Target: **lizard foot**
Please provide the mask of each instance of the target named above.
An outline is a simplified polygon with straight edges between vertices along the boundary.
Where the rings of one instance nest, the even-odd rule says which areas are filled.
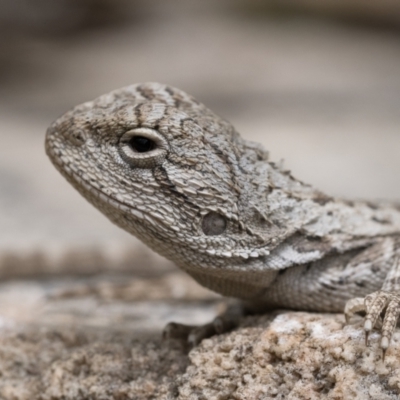
[[[365,340],[367,346],[368,344],[369,334],[375,327],[381,331],[381,339],[380,346],[383,352],[383,359],[384,361],[386,351],[389,346],[391,338],[395,329],[400,312],[400,295],[397,293],[380,290],[365,297],[365,299],[359,298],[350,299],[346,304],[344,314],[345,312],[346,322],[348,323],[351,317],[356,313],[365,312],[365,318],[364,322]]]
[[[366,345],[368,345],[369,335],[372,329],[376,328],[381,331],[381,339],[380,346],[383,352],[383,361],[395,329],[400,312],[400,257],[396,257],[392,267],[389,271],[382,286],[382,289],[366,296],[365,299],[359,298],[352,299],[348,301],[345,307],[346,322],[354,313],[365,312],[364,328]]]
[[[229,331],[238,326],[241,318],[245,314],[243,307],[239,305],[232,305],[223,314],[217,317],[211,322],[200,326],[186,325],[172,322],[166,325],[163,331],[163,339],[177,339],[186,341],[191,347],[198,345],[202,340],[217,334],[221,334]]]

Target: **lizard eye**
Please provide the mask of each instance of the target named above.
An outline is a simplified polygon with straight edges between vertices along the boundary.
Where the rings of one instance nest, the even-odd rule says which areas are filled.
[[[208,236],[220,235],[221,234],[226,230],[227,223],[225,217],[218,213],[214,212],[210,212],[204,216],[202,222],[202,229],[204,233]]]
[[[169,147],[167,142],[163,136],[158,131],[148,128],[135,128],[124,133],[119,142],[119,152],[123,160],[130,164],[131,166],[141,168],[151,168],[162,163],[166,156]]]

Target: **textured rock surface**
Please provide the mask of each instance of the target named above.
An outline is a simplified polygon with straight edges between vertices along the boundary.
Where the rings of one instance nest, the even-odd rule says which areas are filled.
[[[343,329],[343,318],[339,315],[325,315],[288,312],[245,321],[252,324],[228,335],[203,341],[202,345],[190,353],[191,364],[182,378],[179,392],[182,399],[198,398],[235,399],[386,399],[397,399],[400,392],[399,362],[400,348],[396,342],[392,347],[385,366],[381,361],[381,355],[377,349],[375,336],[371,348],[366,349],[359,329],[350,326]],[[400,335],[396,335],[395,341],[400,340]],[[196,397],[191,397],[194,393],[200,394]]]
[[[206,340],[190,352],[179,342],[163,342],[160,337],[161,327],[169,320],[174,320],[200,323],[210,319],[217,310],[220,300],[194,284],[189,278],[179,274],[165,274],[162,278],[134,279],[121,278],[105,282],[99,277],[89,282],[91,289],[85,289],[82,281],[10,282],[0,287],[0,305],[2,312],[2,328],[0,340],[0,399],[24,400],[143,399],[177,399],[186,400],[209,399],[379,399],[398,399],[400,394],[400,331],[394,335],[393,343],[386,356],[386,363],[382,364],[377,333],[371,334],[371,346],[366,349],[359,325],[345,326],[343,315],[316,314],[296,312],[275,312],[268,315],[244,318],[240,328],[230,333]],[[54,293],[54,289],[66,291],[64,295],[44,298],[43,294]]]

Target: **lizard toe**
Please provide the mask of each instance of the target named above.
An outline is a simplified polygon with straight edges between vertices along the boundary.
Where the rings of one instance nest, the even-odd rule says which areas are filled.
[[[378,320],[380,315],[387,305],[390,299],[390,293],[383,291],[377,291],[365,297],[364,303],[365,305],[366,315],[364,323],[364,329],[366,336],[366,343],[368,346],[368,338],[369,334],[375,326]]]
[[[396,294],[391,294],[389,302],[386,309],[382,325],[381,332],[382,337],[381,338],[380,346],[383,351],[383,360],[385,357],[386,351],[388,348],[398,320],[400,313],[400,296]]]
[[[346,306],[345,304],[344,314],[346,322],[346,324],[349,324],[353,316],[358,313],[363,312],[365,311],[364,298],[357,297],[359,298],[353,298],[347,301]]]

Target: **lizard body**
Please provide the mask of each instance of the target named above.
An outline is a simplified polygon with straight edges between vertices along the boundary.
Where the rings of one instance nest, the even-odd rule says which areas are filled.
[[[46,132],[46,150],[55,166],[79,192],[113,222],[137,237],[154,250],[173,261],[202,285],[226,296],[242,299],[252,308],[260,310],[279,307],[314,311],[339,312],[348,304],[346,315],[366,308],[367,313],[365,329],[367,334],[376,323],[382,310],[387,308],[386,321],[382,329],[382,348],[386,349],[397,320],[399,306],[398,289],[400,246],[400,206],[387,203],[351,202],[331,197],[300,181],[268,159],[268,154],[261,145],[242,139],[232,126],[182,90],[156,83],[145,83],[122,88],[76,107],[55,121]]]

